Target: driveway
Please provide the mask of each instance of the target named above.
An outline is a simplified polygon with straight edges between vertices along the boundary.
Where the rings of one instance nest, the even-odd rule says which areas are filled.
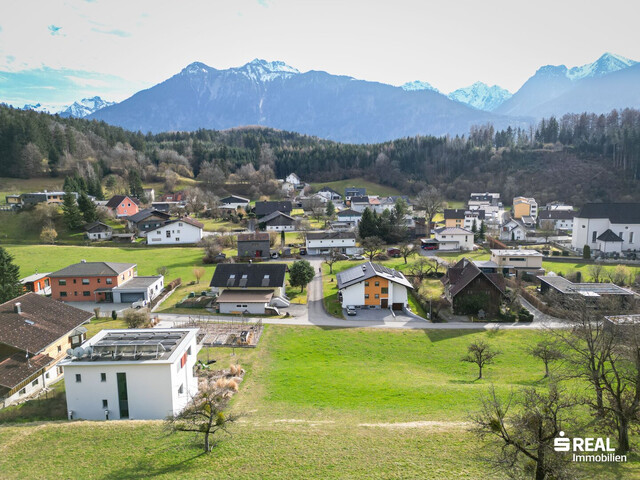
[[[113,310],[119,313],[131,307],[131,304],[127,303],[108,303],[102,302],[98,303],[94,302],[62,302],[68,305],[78,308],[85,311],[93,313],[95,308],[100,308],[101,312],[101,316],[110,315]]]

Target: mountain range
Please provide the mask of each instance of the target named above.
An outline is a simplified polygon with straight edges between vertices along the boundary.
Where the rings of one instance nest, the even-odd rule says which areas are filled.
[[[280,61],[254,60],[242,66],[219,70],[199,62],[192,63],[172,77],[117,104],[103,101],[100,97],[84,99],[64,109],[59,115],[94,118],[135,131],[192,131],[200,128],[223,129],[249,125],[259,125],[288,130],[344,142],[369,143],[422,134],[466,134],[471,126],[490,122],[497,128],[525,126],[544,117],[583,112],[605,113],[615,108],[640,108],[640,63],[618,55],[606,53],[594,62],[571,68],[561,65],[544,65],[513,94],[497,85],[489,86],[481,82],[444,94],[427,81],[414,80],[399,87],[316,71],[302,72]],[[41,110],[45,108],[38,104],[28,107]]]
[[[91,98],[85,98],[70,105],[66,106],[55,106],[43,105],[39,103],[35,104],[26,104],[21,108],[24,110],[33,110],[43,113],[58,114],[63,117],[68,118],[68,117],[83,118],[107,106],[113,105],[117,102],[104,101],[100,96],[95,96]]]

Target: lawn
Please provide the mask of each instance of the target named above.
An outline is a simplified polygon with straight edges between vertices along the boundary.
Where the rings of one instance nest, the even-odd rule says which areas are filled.
[[[23,244],[40,244],[40,229],[30,224],[31,218],[27,212],[12,212],[0,211],[0,242],[3,244],[18,243]],[[58,235],[56,242],[60,243],[80,245],[88,244],[89,242],[84,235],[84,231],[69,232],[64,224],[62,216],[56,221],[54,226]]]
[[[353,179],[349,179],[331,182],[317,183],[311,183],[311,186],[317,191],[326,186],[336,191],[341,195],[344,195],[345,187],[355,187],[366,188],[367,195],[390,196],[402,195],[402,192],[392,187],[382,185],[360,178],[355,178]]]
[[[558,274],[566,275],[573,272],[582,272],[582,281],[587,282],[591,281],[591,274],[589,271],[589,264],[575,263],[565,263],[549,261],[543,261],[543,267],[547,273],[552,271]],[[607,281],[607,272],[615,269],[618,265],[604,265],[601,274],[601,281]],[[634,277],[640,273],[640,267],[627,266],[628,270]]]
[[[184,284],[196,279],[193,273],[193,266],[204,266],[205,272],[200,283],[207,284],[213,273],[215,265],[202,265],[202,249],[195,247],[177,247],[155,248],[115,247],[50,246],[42,245],[35,246],[17,245],[4,245],[10,254],[15,257],[15,261],[20,267],[21,276],[31,275],[37,271],[42,272],[54,271],[62,268],[70,264],[80,262],[83,258],[87,261],[104,261],[137,263],[138,275],[156,275],[158,267],[165,266],[169,269],[166,277],[167,281],[180,277]]]
[[[544,385],[542,364],[523,353],[525,348],[541,335],[531,331],[400,331],[365,329],[329,329],[267,325],[257,349],[234,349],[210,349],[199,357],[216,359],[221,367],[237,361],[248,371],[231,408],[243,415],[211,455],[201,455],[194,433],[167,435],[160,422],[146,421],[100,422],[47,422],[6,425],[0,428],[0,470],[5,479],[31,478],[36,470],[39,478],[76,478],[99,479],[160,478],[270,479],[451,478],[484,479],[499,478],[482,459],[488,453],[468,430],[469,414],[479,407],[479,396],[493,384],[501,396],[522,385]],[[470,342],[482,338],[499,347],[503,354],[486,371],[486,380],[475,381],[475,368],[458,360]],[[581,478],[637,478],[640,470],[636,455],[628,464],[584,465]],[[394,426],[400,422],[420,422]]]
[[[103,311],[100,315],[109,315],[102,318],[102,316],[98,319],[94,319],[88,324],[84,325],[87,329],[86,338],[88,339],[92,337],[102,330],[107,329],[121,329],[128,328],[123,318],[121,317],[114,320],[110,317],[111,312]]]
[[[63,178],[53,178],[49,177],[26,179],[19,179],[7,177],[0,177],[0,204],[4,204],[6,195],[13,194],[17,194],[41,191],[47,190],[50,191],[61,191],[64,180]]]

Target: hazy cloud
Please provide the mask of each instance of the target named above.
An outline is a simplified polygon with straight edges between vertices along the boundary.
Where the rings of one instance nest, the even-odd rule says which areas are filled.
[[[112,35],[117,36],[123,38],[130,37],[131,33],[123,30],[117,29],[111,29],[109,30],[97,28],[91,28],[91,31],[107,35]]]

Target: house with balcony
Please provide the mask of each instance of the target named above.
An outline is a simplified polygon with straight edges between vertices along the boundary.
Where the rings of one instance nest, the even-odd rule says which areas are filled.
[[[412,290],[413,286],[401,272],[376,263],[367,262],[342,271],[336,275],[339,297],[342,307],[354,306],[358,308],[369,308],[403,310],[408,307],[408,290]]]
[[[79,346],[84,340],[86,328],[82,326],[92,318],[93,314],[56,301],[44,296],[29,292],[0,305],[0,407],[4,407],[34,395],[44,388],[59,380],[63,373],[58,364],[65,356],[68,349]]]
[[[324,232],[308,232],[306,236],[306,247],[308,255],[327,255],[331,253],[340,253],[348,255],[360,253],[361,249],[356,246],[356,233],[347,231],[328,231]]]
[[[513,209],[512,214],[513,218],[518,219],[522,219],[525,217],[530,217],[533,219],[534,223],[538,216],[538,204],[534,198],[518,196],[513,199]]]

